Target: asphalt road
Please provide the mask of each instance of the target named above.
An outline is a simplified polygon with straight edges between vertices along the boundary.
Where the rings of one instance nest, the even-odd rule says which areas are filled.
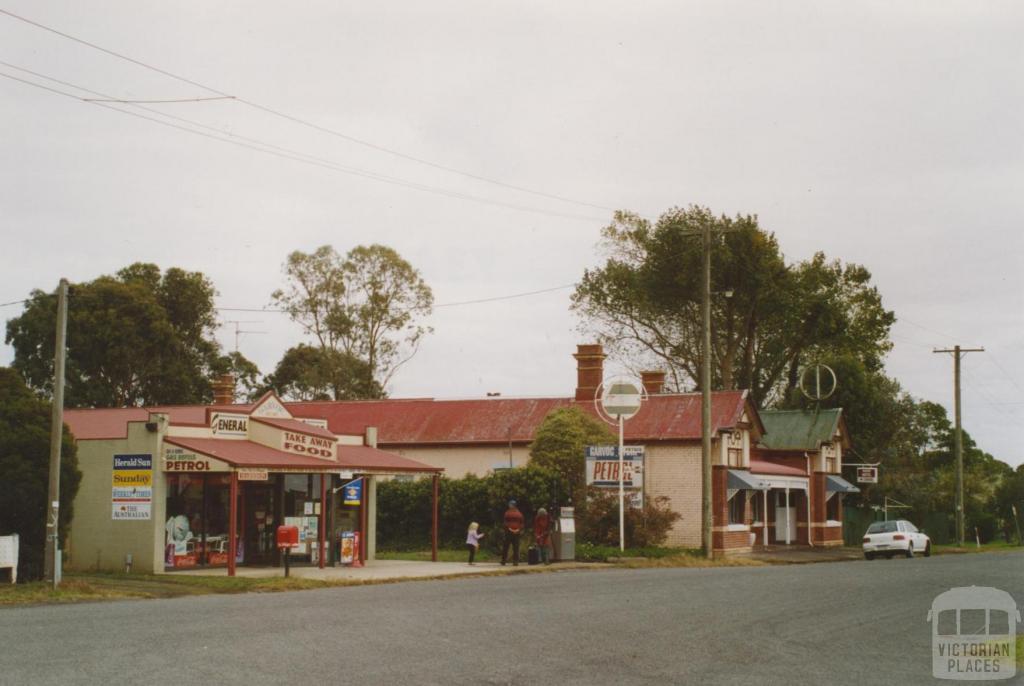
[[[0,609],[0,684],[342,684],[678,684],[683,683],[806,684],[932,683],[927,613],[934,596],[954,586],[994,586],[1009,592],[1024,606],[1024,554],[1006,553],[750,568],[579,571],[382,585],[260,595],[222,596]]]

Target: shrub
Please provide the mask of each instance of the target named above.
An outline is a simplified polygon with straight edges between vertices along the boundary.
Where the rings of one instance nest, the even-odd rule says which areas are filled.
[[[577,540],[600,545],[618,546],[619,540],[618,493],[610,490],[601,490],[590,488],[583,502],[577,506]],[[655,498],[648,497],[644,498],[644,507],[640,509],[626,507],[624,523],[626,545],[632,547],[656,546],[664,542],[672,525],[680,519],[680,515],[669,508],[667,497],[660,496]]]

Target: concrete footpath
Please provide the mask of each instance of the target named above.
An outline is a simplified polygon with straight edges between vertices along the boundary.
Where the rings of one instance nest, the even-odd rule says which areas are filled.
[[[430,562],[390,560],[373,560],[363,567],[356,568],[351,566],[318,568],[311,566],[294,566],[289,570],[292,577],[336,582],[341,581],[365,582],[467,576],[485,574],[508,574],[528,571],[559,570],[600,567],[605,565],[591,563],[561,562],[548,565],[529,566],[521,562],[519,566],[508,565],[502,566],[498,562],[478,563],[471,566],[463,562]],[[236,571],[237,577],[256,578],[284,577],[284,567],[240,567]],[[227,569],[219,569],[174,571],[173,575],[215,577],[227,576]]]

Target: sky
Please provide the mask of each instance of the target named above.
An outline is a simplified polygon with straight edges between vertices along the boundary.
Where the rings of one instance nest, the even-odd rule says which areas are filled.
[[[866,266],[896,319],[887,369],[913,396],[953,407],[953,362],[934,347],[985,347],[963,360],[963,423],[982,448],[1014,466],[1024,461],[1016,428],[1024,419],[1024,80],[1024,7],[1014,2],[461,2],[155,2],[147,0],[59,3],[1,0],[1,9],[155,68],[150,69],[0,13],[0,72],[68,95],[0,77],[0,304],[23,299],[34,287],[52,291],[61,277],[84,282],[137,261],[201,271],[213,279],[219,308],[264,308],[283,281],[281,267],[288,253],[330,244],[340,252],[375,242],[391,246],[421,272],[439,304],[426,322],[435,329],[387,389],[393,397],[568,396],[575,390],[575,345],[592,339],[568,307],[572,284],[601,261],[600,232],[618,207],[654,217],[670,207],[699,204],[723,214],[753,214],[777,237],[788,261],[804,260],[817,252]],[[303,332],[280,313],[222,311],[219,341],[239,350],[267,372]],[[84,102],[82,98],[189,101],[136,105]],[[20,305],[0,306],[3,320],[19,315]],[[457,303],[537,292],[544,293],[474,304]],[[10,364],[14,351],[1,347],[0,364]]]

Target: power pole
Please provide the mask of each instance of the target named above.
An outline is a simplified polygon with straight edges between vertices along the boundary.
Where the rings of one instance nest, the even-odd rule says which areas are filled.
[[[702,288],[702,308],[703,330],[701,382],[702,392],[702,542],[706,558],[713,559],[713,540],[712,527],[713,523],[712,490],[711,399],[711,322],[710,311],[711,289],[711,229],[709,223],[705,223],[702,234],[703,269]]]
[[[47,516],[46,523],[46,541],[44,553],[44,564],[45,576],[56,590],[60,576],[58,556],[59,537],[58,532],[60,497],[60,475],[63,420],[63,407],[65,376],[67,299],[69,283],[66,279],[61,279],[58,289],[58,309],[57,313],[54,367],[54,390],[52,402],[51,431]]]
[[[702,362],[701,366],[702,416],[701,424],[702,432],[702,545],[705,555],[709,559],[713,558],[713,523],[711,406],[712,402],[711,349],[711,240],[712,232],[723,233],[738,231],[737,227],[729,226],[712,229],[710,222],[706,221],[701,229],[684,230],[681,235],[700,236],[702,241],[703,272],[702,281]]]
[[[957,345],[950,349],[934,349],[932,353],[953,353],[954,359],[954,378],[955,444],[956,472],[956,525],[958,546],[963,547],[965,537],[964,528],[963,454],[961,412],[961,357],[969,352],[984,352],[984,348],[964,348]]]

